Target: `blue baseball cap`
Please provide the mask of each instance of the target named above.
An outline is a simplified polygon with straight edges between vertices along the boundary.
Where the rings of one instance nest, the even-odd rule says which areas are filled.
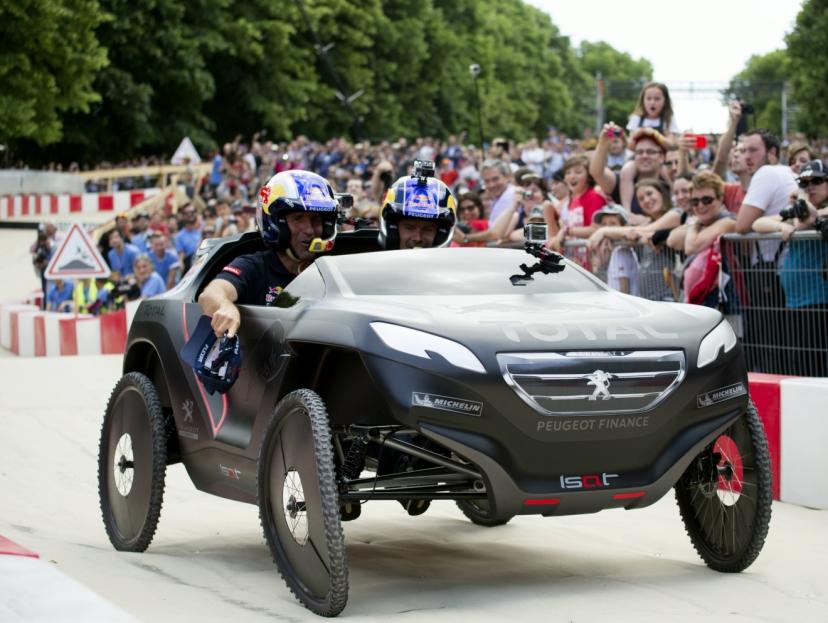
[[[192,367],[197,377],[210,394],[217,392],[226,393],[238,377],[241,365],[242,353],[238,336],[217,338],[211,327],[211,316],[201,315],[195,330],[180,352],[181,359]]]

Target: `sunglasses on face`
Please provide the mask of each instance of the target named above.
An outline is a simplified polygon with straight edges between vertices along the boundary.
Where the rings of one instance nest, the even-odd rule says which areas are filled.
[[[679,165],[679,161],[677,160],[666,160],[664,164],[669,167],[677,166]]]
[[[696,207],[701,204],[708,206],[712,204],[717,198],[709,196],[705,196],[703,197],[690,199],[691,206]]]
[[[801,179],[799,180],[798,184],[801,189],[805,189],[809,186],[817,186],[822,184],[826,182],[826,177],[815,177],[817,178]]]

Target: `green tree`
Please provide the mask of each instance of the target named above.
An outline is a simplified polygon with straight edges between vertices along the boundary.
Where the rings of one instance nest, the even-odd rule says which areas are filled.
[[[828,48],[826,48],[826,32],[828,32],[828,0],[806,0],[797,16],[794,29],[786,38],[794,98],[798,106],[798,111],[796,117],[797,127],[811,136],[828,136],[828,80],[826,80],[826,67],[828,67]]]
[[[214,122],[204,113],[204,102],[214,94],[214,78],[205,60],[208,54],[227,45],[220,28],[228,23],[228,8],[232,0],[101,0],[101,7],[112,17],[97,29],[97,38],[108,50],[110,64],[97,74],[94,85],[102,100],[88,112],[68,115],[66,136],[58,154],[65,160],[77,158],[88,161],[131,158],[140,153],[169,153],[184,136],[189,136],[198,147],[213,144]]]
[[[753,106],[754,113],[748,116],[748,124],[752,127],[765,127],[779,135],[781,131],[782,108],[781,103],[781,93],[790,74],[790,65],[787,50],[781,49],[762,55],[754,55],[749,58],[744,69],[731,80],[726,98],[737,97],[743,102]]]
[[[604,99],[605,121],[613,121],[624,128],[636,105],[640,91],[644,84],[652,80],[653,69],[651,62],[643,58],[635,59],[627,53],[616,50],[606,42],[591,42],[583,41],[579,47],[578,52],[582,70],[594,79],[599,73],[604,83]]]
[[[29,139],[39,145],[54,143],[63,137],[62,115],[68,111],[88,111],[90,105],[100,99],[92,85],[96,72],[107,64],[106,51],[99,45],[94,31],[105,19],[97,0],[16,0],[0,4],[0,143]]]

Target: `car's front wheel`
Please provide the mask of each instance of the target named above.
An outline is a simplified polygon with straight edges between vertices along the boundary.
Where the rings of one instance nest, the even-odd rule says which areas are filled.
[[[720,572],[740,572],[749,566],[759,554],[766,538],[771,512],[771,474],[769,452],[763,427],[752,400],[743,414],[695,458],[675,486],[676,497],[687,532],[697,552],[709,567]]]
[[[288,394],[278,403],[267,425],[258,460],[258,505],[265,538],[281,574],[291,591],[308,609],[322,616],[336,616],[345,608],[348,590],[346,554],[339,505],[330,428],[325,405],[319,396],[311,390],[301,389]]]

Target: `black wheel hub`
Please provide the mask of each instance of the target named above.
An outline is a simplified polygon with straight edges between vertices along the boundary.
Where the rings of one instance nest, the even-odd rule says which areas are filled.
[[[291,518],[295,519],[299,513],[305,511],[306,507],[305,502],[301,500],[297,500],[295,496],[291,495],[288,500],[286,507],[286,511]]]

